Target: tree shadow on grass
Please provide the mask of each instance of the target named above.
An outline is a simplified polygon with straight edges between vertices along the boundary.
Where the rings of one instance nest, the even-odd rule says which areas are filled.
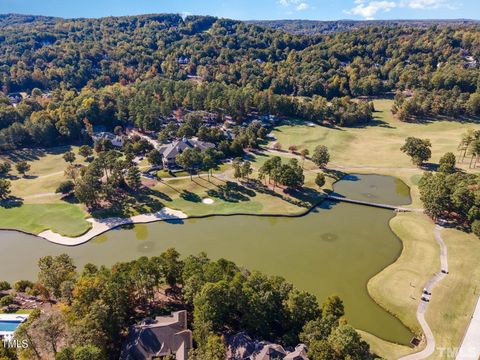
[[[187,190],[183,190],[180,196],[183,199],[187,201],[198,203],[202,200],[200,196],[194,193]]]
[[[165,201],[167,201],[171,202],[172,200],[172,198],[168,195],[160,191],[152,189],[153,188],[145,188],[143,191],[145,194],[156,197]]]
[[[423,163],[420,168],[423,170],[428,171],[437,171],[439,166],[439,164],[431,163]]]
[[[22,177],[23,179],[32,180],[38,178],[38,176],[34,175],[27,174]]]
[[[213,189],[208,190],[207,194],[212,197],[215,197],[227,202],[237,203],[243,201],[249,201],[251,197],[256,196],[255,191],[250,190],[246,187],[231,181],[227,181],[225,185],[219,185],[217,189],[213,190]]]
[[[291,204],[299,207],[308,208],[314,205],[314,201],[312,201],[312,198],[318,198],[318,202],[321,198],[321,194],[315,191],[314,189],[306,188],[307,189],[305,193],[303,193],[305,189],[302,190],[286,189],[283,192],[290,196],[284,196],[279,193],[274,191],[264,184],[259,180],[250,180],[248,186],[253,189],[259,193],[266,194],[278,198]],[[316,196],[312,196],[313,193]]]
[[[164,185],[177,192],[177,193],[181,193],[181,191],[180,191],[174,187],[169,184],[167,183],[169,182],[164,181],[160,181],[160,183]]]
[[[61,198],[61,200],[71,204],[79,204],[79,202],[77,198],[76,198],[74,194],[67,194]]]
[[[324,168],[323,171],[326,175],[332,178],[337,181],[343,178],[343,177],[347,174],[341,171],[332,169]]]
[[[16,208],[22,206],[24,202],[25,201],[21,198],[13,196],[11,196],[8,198],[0,201],[0,207],[3,208],[7,209]]]
[[[153,196],[149,192],[143,192],[121,194],[112,199],[104,206],[93,208],[90,212],[93,217],[99,219],[114,217],[126,218],[136,214],[148,214],[157,212],[164,208],[164,204],[157,198]]]
[[[192,181],[193,182],[197,185],[203,188],[208,189],[210,188],[202,184],[198,181],[195,180],[195,178],[193,178]],[[197,178],[198,179],[203,180],[208,182],[208,180],[204,179],[201,177]]]
[[[310,207],[314,205],[320,201],[323,197],[322,193],[313,188],[308,187],[304,187],[300,190],[296,190],[296,189],[291,190],[287,190],[286,193],[292,197],[299,200],[302,207]]]
[[[11,151],[5,155],[8,159],[14,162],[28,161],[32,161],[39,160],[43,157],[47,155],[59,155],[71,150],[70,144],[65,146],[60,146],[49,148],[26,148],[18,150]]]

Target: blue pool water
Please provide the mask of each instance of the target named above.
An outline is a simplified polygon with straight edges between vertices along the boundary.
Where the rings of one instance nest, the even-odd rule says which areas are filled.
[[[0,332],[14,332],[16,329],[21,323],[20,321],[10,320],[12,321],[0,320]]]

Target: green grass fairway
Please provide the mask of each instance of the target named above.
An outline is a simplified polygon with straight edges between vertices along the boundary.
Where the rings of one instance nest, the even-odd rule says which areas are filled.
[[[391,220],[392,229],[404,244],[404,250],[396,262],[371,279],[368,284],[368,289],[372,297],[385,308],[396,316],[416,333],[420,334],[421,330],[416,319],[416,311],[423,287],[427,280],[440,269],[439,249],[433,234],[435,225],[428,217],[419,213],[401,213]],[[442,359],[438,348],[454,348],[459,346],[463,335],[469,323],[477,299],[480,294],[480,269],[477,262],[480,257],[480,240],[473,235],[452,229],[446,229],[441,232],[448,249],[449,274],[433,291],[433,296],[426,315],[427,320],[435,336],[437,351],[431,359]]]
[[[66,180],[63,173],[67,169],[68,165],[63,158],[63,154],[67,151],[72,151],[77,155],[75,164],[85,164],[83,157],[78,154],[78,146],[63,146],[61,147],[56,147],[46,150],[36,150],[32,149],[12,151],[8,156],[0,157],[0,162],[7,161],[12,162],[12,174],[18,177],[12,181],[11,191],[14,196],[25,198],[25,203],[61,203],[60,196],[52,196],[48,194],[54,193],[60,183]],[[27,161],[31,167],[26,177],[23,177],[16,172],[14,164],[23,160]]]
[[[480,294],[480,269],[479,265],[480,253],[480,241],[476,236],[451,229],[446,229],[441,233],[448,249],[449,275],[437,285],[425,318],[430,324],[435,337],[437,350],[432,358],[437,359],[446,358],[448,352],[440,353],[439,348],[455,348],[459,346],[471,318],[477,299]]]
[[[78,206],[70,204],[25,204],[19,207],[8,208],[0,207],[0,228],[5,229],[14,229],[36,234],[48,229],[66,236],[80,236],[91,228],[91,224],[84,219],[89,215]]]
[[[438,121],[421,124],[404,123],[394,118],[390,111],[393,100],[374,100],[376,111],[375,113],[376,123],[362,128],[330,128],[319,126],[311,127],[304,125],[285,125],[274,129],[273,134],[284,150],[295,144],[299,149],[306,148],[311,152],[319,144],[325,145],[330,149],[332,162],[337,165],[348,166],[403,167],[413,167],[409,158],[399,150],[407,136],[412,136],[431,139],[432,145],[432,162],[437,162],[444,153],[450,151],[457,155],[457,146],[463,133],[469,128],[480,129],[480,125],[473,123],[461,123],[453,121]],[[465,161],[460,167],[467,168],[469,163]]]
[[[210,214],[233,214],[237,213],[252,214],[278,214],[297,215],[306,211],[311,205],[319,202],[324,194],[314,185],[315,173],[306,173],[305,185],[307,192],[296,197],[285,194],[281,189],[277,188],[275,196],[269,195],[243,185],[239,186],[239,192],[233,195],[239,198],[228,201],[217,196],[213,193],[226,184],[226,180],[214,176],[209,179],[205,173],[200,177],[194,176],[192,181],[188,178],[161,182],[153,188],[162,193],[162,201],[166,206],[181,210],[191,216],[202,216]],[[214,204],[202,204],[202,198],[213,198]],[[333,179],[327,177],[326,188],[331,186]],[[231,179],[231,170],[225,174]],[[258,178],[255,171],[251,179]],[[305,202],[304,206],[298,203]]]
[[[433,234],[434,225],[427,216],[417,213],[400,213],[390,221],[390,225],[395,234],[403,241],[404,248],[398,260],[369,281],[368,288],[370,295],[381,305],[399,318],[412,330],[418,334],[421,330],[416,318],[416,311],[423,288],[430,276],[439,270],[439,249]]]

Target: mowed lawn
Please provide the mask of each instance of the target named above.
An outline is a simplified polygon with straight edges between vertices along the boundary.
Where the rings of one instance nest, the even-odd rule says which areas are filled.
[[[49,229],[66,236],[80,236],[90,229],[91,224],[85,220],[88,214],[76,205],[63,203],[65,204],[23,204],[22,206],[10,208],[0,207],[0,229],[14,229],[36,234]]]
[[[392,219],[390,225],[395,234],[402,239],[404,246],[403,252],[397,261],[371,279],[368,284],[368,290],[373,299],[400,319],[417,334],[421,335],[421,330],[416,318],[416,311],[423,288],[428,279],[440,270],[439,248],[434,237],[435,224],[423,214],[415,213],[402,213]],[[480,293],[480,268],[477,263],[480,256],[480,240],[472,234],[468,234],[454,229],[444,229],[441,234],[448,248],[449,275],[432,290],[433,295],[426,314],[426,318],[433,332],[436,342],[436,352],[430,359],[446,359],[447,353],[438,349],[447,348],[452,349],[458,347],[471,318],[476,301]],[[379,354],[387,358],[386,354],[379,350]]]
[[[76,155],[76,164],[85,164],[83,157],[78,156],[78,146],[63,146],[47,149],[49,150],[38,150],[30,149],[13,151],[7,156],[0,157],[0,162],[7,161],[12,162],[12,173],[16,178],[12,180],[12,185],[11,190],[13,195],[24,199],[26,203],[32,202],[33,203],[45,202],[50,203],[59,203],[60,196],[51,196],[55,191],[60,183],[66,180],[64,173],[68,166],[63,158],[63,154],[67,151],[73,151]],[[21,161],[27,161],[31,168],[24,178],[15,171],[15,163]]]
[[[480,254],[480,240],[472,234],[467,234],[451,229],[446,229],[441,233],[448,249],[449,275],[436,287],[426,317],[434,332],[437,349],[431,359],[447,359],[448,352],[441,352],[440,348],[455,348],[460,346],[464,334],[469,323],[477,300],[480,294],[480,268],[479,264]]]
[[[368,284],[368,290],[373,299],[396,316],[415,333],[420,334],[421,329],[416,319],[416,311],[425,283],[434,273],[439,271],[440,266],[439,255],[439,248],[435,240],[433,232],[435,225],[427,216],[419,213],[399,213],[390,222],[391,230],[403,241],[403,250],[397,261],[372,278]]]
[[[457,155],[457,147],[464,132],[468,129],[480,129],[480,125],[475,123],[461,123],[453,121],[437,121],[425,123],[405,123],[395,119],[390,110],[394,101],[385,99],[373,101],[376,109],[375,116],[376,120],[373,124],[357,128],[330,128],[319,126],[310,127],[306,125],[283,125],[275,129],[272,134],[285,150],[292,145],[296,145],[298,149],[307,148],[311,153],[317,145],[322,144],[327,146],[331,153],[331,160],[335,165],[359,167],[363,166],[380,167],[412,167],[410,158],[400,151],[406,137],[411,136],[430,139],[432,143],[432,162],[437,162],[445,152],[452,152]],[[465,161],[462,167],[467,169],[469,161]]]
[[[296,215],[304,213],[313,205],[318,203],[323,199],[324,193],[314,183],[316,173],[312,171],[305,172],[305,192],[291,195],[285,193],[281,188],[277,187],[274,195],[268,194],[258,190],[246,182],[241,183],[231,192],[231,196],[226,200],[219,192],[222,187],[226,186],[227,181],[233,182],[233,170],[229,169],[221,175],[211,176],[209,181],[207,174],[203,174],[199,177],[177,179],[159,182],[153,189],[164,195],[160,197],[165,205],[182,211],[191,216],[204,216],[210,214],[275,214]],[[254,170],[251,179],[257,179],[259,164],[252,158]],[[324,188],[332,188],[333,178],[327,177]],[[214,204],[205,204],[201,201],[205,198],[214,199]],[[267,156],[261,158],[263,162]],[[269,185],[270,191],[273,185]],[[287,157],[284,161],[288,161]]]

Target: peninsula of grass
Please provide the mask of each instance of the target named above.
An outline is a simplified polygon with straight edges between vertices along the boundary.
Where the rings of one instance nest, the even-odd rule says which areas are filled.
[[[434,238],[434,224],[428,217],[422,214],[413,212],[411,213],[400,213],[389,221],[391,229],[403,241],[403,250],[397,261],[372,278],[368,284],[368,291],[374,300],[398,318],[416,334],[421,334],[421,329],[416,319],[416,311],[425,283],[434,273],[438,272],[440,267],[439,256],[439,248]]]
[[[77,237],[88,231],[92,225],[85,219],[90,216],[78,206],[70,204],[24,204],[17,207],[0,207],[0,229],[17,230],[34,234],[38,234],[43,231],[50,230],[65,236]]]

